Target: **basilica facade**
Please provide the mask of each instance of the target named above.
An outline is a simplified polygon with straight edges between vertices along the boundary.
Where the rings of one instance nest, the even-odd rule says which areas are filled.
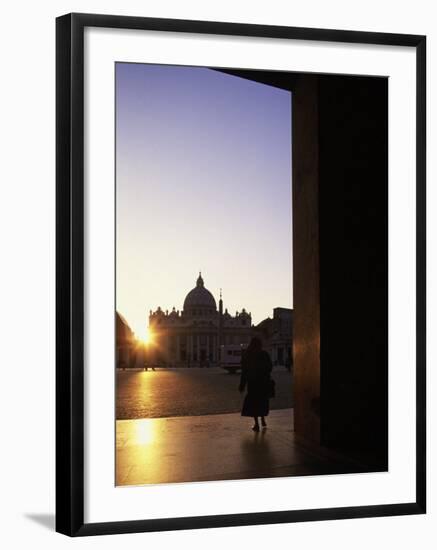
[[[149,320],[149,328],[154,337],[148,349],[148,362],[158,365],[179,366],[210,366],[218,364],[220,356],[220,347],[234,345],[245,346],[249,343],[252,333],[252,323],[251,314],[244,309],[232,316],[227,309],[223,309],[223,300],[220,292],[218,307],[212,293],[205,286],[200,272],[195,286],[185,297],[182,312],[175,309],[164,311],[159,307],[156,311],[150,311]]]

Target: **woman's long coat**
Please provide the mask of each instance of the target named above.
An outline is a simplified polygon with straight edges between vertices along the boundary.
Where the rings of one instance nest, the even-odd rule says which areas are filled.
[[[244,391],[247,385],[247,393],[244,400],[241,415],[250,417],[261,416],[267,416],[269,412],[270,376],[272,369],[272,363],[269,355],[265,350],[257,351],[251,351],[247,350],[243,355],[242,360],[242,370],[240,382],[240,391]]]

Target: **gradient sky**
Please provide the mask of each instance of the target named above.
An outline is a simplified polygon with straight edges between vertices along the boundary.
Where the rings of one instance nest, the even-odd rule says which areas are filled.
[[[137,335],[143,336],[150,309],[182,309],[185,294],[194,286],[200,269],[206,285],[218,301],[219,289],[223,289],[224,306],[233,314],[244,307],[252,313],[254,324],[271,315],[274,307],[292,307],[291,158],[291,92],[203,68],[116,63],[116,225],[117,311],[123,314]]]

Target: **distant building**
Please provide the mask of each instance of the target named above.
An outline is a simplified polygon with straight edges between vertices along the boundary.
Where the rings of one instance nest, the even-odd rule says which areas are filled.
[[[251,315],[244,308],[233,316],[229,314],[227,309],[223,310],[221,291],[218,310],[213,294],[205,288],[203,279],[200,272],[196,285],[186,296],[182,312],[173,308],[170,312],[164,311],[159,306],[155,312],[150,311],[149,320],[149,327],[153,335],[153,345],[149,346],[148,359],[151,363],[176,366],[210,366],[218,363],[220,346],[229,344],[248,345],[252,334],[252,324]]]
[[[292,365],[292,345],[293,323],[293,310],[288,308],[278,307],[273,309],[273,318],[267,318],[253,328],[253,333],[262,339],[264,348],[268,351],[272,359],[273,365],[282,365],[288,367]]]
[[[116,368],[125,368],[130,366],[132,360],[135,347],[135,339],[134,334],[124,317],[117,312],[116,313]]]

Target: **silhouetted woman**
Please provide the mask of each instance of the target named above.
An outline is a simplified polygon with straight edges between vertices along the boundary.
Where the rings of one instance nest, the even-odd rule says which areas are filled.
[[[247,393],[244,400],[241,415],[254,418],[255,423],[252,429],[258,432],[260,429],[258,417],[261,417],[261,423],[263,427],[266,427],[265,417],[269,414],[269,400],[271,388],[270,383],[270,376],[272,369],[272,363],[269,355],[266,351],[262,349],[262,343],[259,337],[254,337],[243,354],[241,363],[242,369],[239,391],[243,392],[247,385]]]

